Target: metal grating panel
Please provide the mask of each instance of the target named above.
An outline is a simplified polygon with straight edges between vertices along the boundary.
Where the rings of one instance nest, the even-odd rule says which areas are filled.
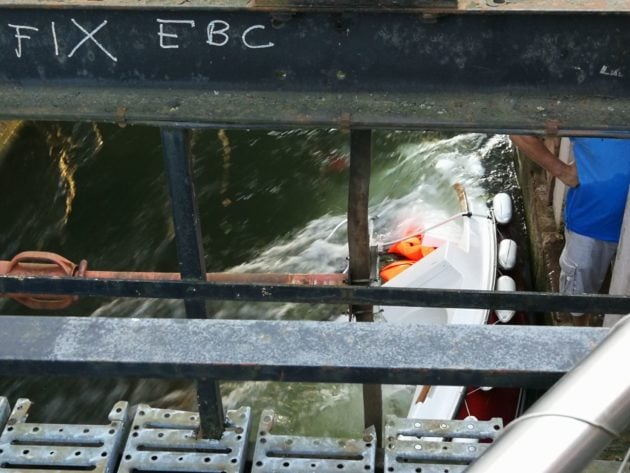
[[[76,425],[25,423],[32,403],[27,399],[18,399],[0,439],[0,472],[7,473],[53,470],[57,472],[74,472],[78,470],[87,470],[98,473],[108,473],[114,471],[120,452],[128,418],[127,411],[127,403],[122,401],[115,404],[108,416],[110,425]],[[0,417],[2,407],[0,402]]]
[[[274,418],[274,410],[264,410],[261,417],[253,460],[252,473],[301,472],[320,472],[343,471],[347,473],[358,473],[375,472],[376,445],[377,441],[374,426],[366,429],[361,439],[343,439],[324,437],[307,437],[280,435],[271,435]]]
[[[141,403],[138,407],[119,469],[119,473],[141,472],[240,473],[244,471],[249,425],[251,416],[249,407],[228,411],[226,417],[226,428],[220,440],[198,438],[199,416],[197,412],[192,412],[152,408]]]
[[[497,437],[503,429],[503,421],[499,418],[494,418],[488,421],[462,420],[427,420],[400,418],[388,415],[385,426],[385,472],[410,473],[420,472],[425,473],[456,473],[463,472],[469,464],[485,451]]]

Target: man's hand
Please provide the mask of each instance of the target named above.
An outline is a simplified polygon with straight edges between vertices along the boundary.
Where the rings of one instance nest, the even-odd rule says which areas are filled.
[[[570,163],[565,165],[560,173],[556,177],[562,182],[566,185],[573,188],[579,186],[579,180],[578,176],[577,169],[575,162]]]

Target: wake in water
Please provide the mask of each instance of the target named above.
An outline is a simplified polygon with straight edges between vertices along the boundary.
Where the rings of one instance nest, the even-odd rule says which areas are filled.
[[[384,239],[401,237],[410,228],[426,228],[456,213],[459,209],[455,193],[451,187],[456,182],[464,183],[471,199],[483,200],[484,192],[479,183],[484,174],[483,161],[502,140],[499,136],[490,138],[480,135],[463,135],[444,139],[396,145],[397,135],[393,133],[386,138],[395,144],[386,156],[376,156],[370,209],[376,235],[382,234]],[[362,430],[361,387],[356,385],[260,382],[236,383],[221,383],[225,406],[231,408],[247,405],[252,407],[255,420],[263,409],[273,407],[279,414],[275,432],[309,435],[353,436]],[[347,236],[344,225],[345,213],[335,215],[327,214],[310,221],[302,228],[277,240],[253,259],[230,269],[231,272],[339,272],[347,265]],[[213,316],[217,318],[259,318],[285,320],[345,320],[342,315],[347,308],[327,305],[281,304],[228,302],[211,304]],[[402,416],[406,414],[413,391],[411,386],[384,386],[384,413]],[[451,222],[448,226],[459,226],[459,222]],[[452,230],[445,228],[443,233],[447,234]]]
[[[194,134],[195,174],[209,271],[224,270],[235,272],[340,272],[347,266],[347,237],[344,225],[331,236],[334,229],[345,219],[348,153],[347,136],[335,131],[295,131],[285,132],[231,132]],[[78,211],[64,212],[68,223],[59,231],[63,240],[78,244],[101,256],[89,258],[95,269],[172,270],[176,269],[172,226],[168,225],[170,210],[163,176],[158,138],[143,130],[143,142],[154,144],[150,156],[140,156],[136,138],[132,141],[128,132],[106,127],[94,152],[100,155],[98,160],[72,161],[72,146],[65,160],[72,164],[73,189],[71,202]],[[471,198],[483,199],[484,162],[499,147],[505,146],[505,138],[473,134],[445,137],[421,133],[395,132],[375,134],[370,210],[376,234],[386,239],[399,237],[410,228],[425,228],[456,213],[459,206],[451,186],[456,182],[464,183]],[[223,382],[222,389],[225,407],[253,406],[255,420],[262,409],[272,406],[280,415],[279,429],[311,435],[355,436],[363,427],[360,386],[298,383],[245,383]],[[92,416],[90,405],[110,405],[120,399],[153,403],[157,407],[195,409],[195,395],[189,383],[168,384],[151,381],[127,381],[101,382],[71,381],[55,393],[49,392],[45,417],[58,422],[61,403],[69,413],[69,421]],[[211,317],[233,319],[336,320],[347,311],[345,306],[224,302],[208,303]],[[113,300],[94,308],[94,302],[81,307],[93,316],[158,317],[185,317],[181,301],[147,300]],[[385,413],[406,414],[411,390],[402,387],[385,387]],[[50,230],[37,227],[34,221],[24,231],[41,240],[37,248],[58,250],[47,246]],[[111,186],[137,200],[118,203],[121,196],[97,191]],[[98,203],[112,209],[91,217],[84,210]],[[12,386],[11,391],[31,397],[31,383]],[[118,220],[105,222],[103,216],[117,216]],[[104,160],[111,175],[103,175]],[[34,382],[33,392],[40,391]],[[21,249],[29,249],[29,241]]]

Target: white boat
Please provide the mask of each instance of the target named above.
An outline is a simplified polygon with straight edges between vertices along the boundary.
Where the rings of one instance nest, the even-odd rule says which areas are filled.
[[[462,290],[495,290],[497,271],[497,252],[496,225],[493,210],[485,205],[471,206],[461,186],[456,186],[462,208],[461,213],[427,229],[422,235],[422,243],[437,248],[382,285],[386,287],[431,288]],[[386,323],[407,324],[487,324],[491,312],[487,309],[476,309],[385,306],[377,309]],[[407,417],[417,419],[452,419],[457,417],[467,392],[467,387],[449,386],[425,386],[421,385],[416,388]],[[442,223],[459,221],[461,231],[445,238]],[[434,233],[440,226],[442,231],[440,237],[436,237]]]

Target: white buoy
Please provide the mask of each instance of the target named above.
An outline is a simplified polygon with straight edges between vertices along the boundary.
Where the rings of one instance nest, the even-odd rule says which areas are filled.
[[[493,199],[492,204],[494,215],[496,222],[502,225],[509,223],[511,221],[513,212],[512,205],[512,201],[510,196],[506,193],[497,193]]]
[[[497,279],[496,288],[499,291],[503,291],[514,292],[516,289],[516,285],[514,279],[507,275],[503,275]],[[516,311],[512,310],[500,309],[502,310],[494,310],[498,318],[502,323],[506,323],[510,321],[514,315]]]
[[[509,270],[513,269],[516,263],[517,251],[517,246],[516,242],[510,239],[504,239],[499,243],[498,252],[498,263],[501,269],[505,270]]]

